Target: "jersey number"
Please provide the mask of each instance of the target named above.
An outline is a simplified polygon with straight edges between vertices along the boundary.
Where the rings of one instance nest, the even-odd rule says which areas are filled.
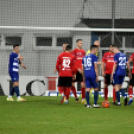
[[[119,66],[126,65],[126,57],[119,57],[119,62],[120,60],[119,65]]]
[[[88,67],[92,66],[91,59],[92,58],[89,58],[85,59],[85,66],[89,66]]]

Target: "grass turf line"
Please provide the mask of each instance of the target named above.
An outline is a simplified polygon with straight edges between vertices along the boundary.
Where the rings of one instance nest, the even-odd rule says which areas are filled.
[[[122,105],[121,107],[113,106],[112,103],[112,98],[109,98],[110,104],[110,108],[96,108],[88,109],[84,107],[82,103],[76,103],[74,98],[72,96],[70,99],[69,104],[60,104],[60,97],[40,97],[35,96],[25,97],[23,97],[27,99],[27,102],[7,102],[6,100],[6,96],[0,96],[0,134],[83,134],[89,133],[92,134],[127,134],[131,133],[132,134],[134,129],[134,104],[125,107],[123,104],[123,99],[121,99]],[[101,105],[103,98],[99,98],[99,104]],[[93,104],[93,96],[91,99],[91,103]]]

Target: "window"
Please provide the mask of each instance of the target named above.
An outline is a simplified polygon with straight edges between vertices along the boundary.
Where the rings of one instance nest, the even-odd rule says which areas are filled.
[[[67,43],[72,46],[72,37],[59,37],[57,38],[57,42],[56,46],[62,46],[64,44],[62,43]]]
[[[52,46],[52,37],[37,37],[36,40],[36,46]]]
[[[112,44],[112,34],[110,33],[106,34],[102,34],[100,37],[100,41],[101,39],[100,44],[101,42],[101,47],[109,47],[110,44]],[[114,44],[116,44],[120,46],[118,47],[122,47],[122,37],[118,35],[115,33],[114,36]]]
[[[11,46],[16,44],[21,45],[21,37],[6,37],[6,41],[5,39],[6,43],[6,46]]]

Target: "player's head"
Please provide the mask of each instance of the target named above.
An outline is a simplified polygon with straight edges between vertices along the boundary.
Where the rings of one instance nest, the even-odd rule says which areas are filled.
[[[71,45],[67,45],[65,49],[65,51],[71,53],[72,49],[72,46]]]
[[[77,48],[81,49],[83,44],[82,39],[77,39],[76,42]]]
[[[98,50],[98,46],[94,45],[91,45],[90,48],[90,52],[94,54],[96,54]]]
[[[119,51],[119,46],[117,45],[113,45],[113,51],[114,53],[118,53]]]
[[[109,51],[113,53],[113,45],[112,43],[109,47]]]
[[[63,43],[63,50],[65,53],[65,49],[67,45],[70,45],[67,43]]]
[[[95,45],[99,48],[100,47],[100,43],[97,39],[94,43],[94,45]]]
[[[13,50],[15,53],[19,53],[19,46],[20,45],[16,44],[14,45],[13,46]]]

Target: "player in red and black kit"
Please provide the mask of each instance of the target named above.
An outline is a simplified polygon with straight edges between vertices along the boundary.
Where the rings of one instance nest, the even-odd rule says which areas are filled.
[[[63,52],[58,56],[56,65],[56,69],[59,73],[59,77],[58,84],[59,87],[63,87],[64,95],[66,96],[66,100],[65,103],[68,103],[68,101],[70,93],[70,89],[72,85],[72,79],[75,78],[76,69],[75,66],[75,59],[73,55],[72,57],[71,51],[72,47],[69,45],[67,45],[65,51],[66,52]],[[64,100],[64,96],[62,96],[62,100]]]
[[[77,97],[76,89],[74,88],[69,89],[72,91],[75,97],[76,102],[80,102],[79,101]],[[64,92],[63,87],[59,86],[58,85],[58,90],[61,95],[64,96]],[[70,44],[66,43],[63,43],[63,52],[65,52],[66,46]],[[61,102],[62,104],[64,100],[61,100]],[[54,73],[57,71],[55,68]],[[59,82],[59,77],[58,80]]]
[[[132,76],[132,78],[130,79],[128,92],[129,98],[128,106],[129,104],[130,106],[133,101],[133,93],[134,81],[134,52],[130,57],[128,63],[129,63],[133,62]]]
[[[77,39],[76,42],[77,48],[72,51],[72,54],[75,58],[75,60],[77,68],[76,77],[75,81],[73,81],[73,84],[72,89],[75,89],[76,91],[75,87],[74,82],[81,82],[81,88],[82,86],[81,91],[82,95],[82,99],[81,103],[86,103],[85,98],[85,83],[83,82],[82,69],[82,60],[86,53],[85,52],[82,48],[83,42],[82,44],[82,39]]]
[[[108,85],[112,84],[111,83],[111,76],[113,68],[114,62],[114,56],[113,49],[113,45],[110,45],[109,50],[108,52],[104,53],[102,60],[102,76],[106,77],[105,78],[104,93],[105,100],[108,100]],[[116,99],[115,88],[113,88],[113,104],[117,104],[115,102]]]

